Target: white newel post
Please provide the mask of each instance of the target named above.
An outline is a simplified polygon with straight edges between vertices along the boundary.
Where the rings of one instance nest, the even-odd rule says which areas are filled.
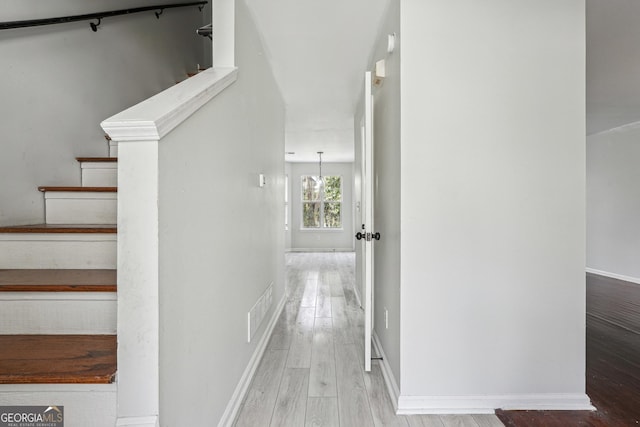
[[[159,427],[160,366],[159,327],[159,292],[161,281],[159,274],[159,147],[163,137],[186,120],[201,107],[237,79],[237,68],[230,67],[207,70],[102,122],[104,130],[117,145],[118,159],[118,300],[117,332],[118,336],[117,427]]]
[[[118,361],[117,426],[135,426],[154,427],[159,426],[159,287],[158,264],[159,251],[158,228],[158,140],[119,142],[118,174],[120,179],[118,193]]]
[[[159,251],[158,228],[158,136],[155,130],[144,135],[131,127],[115,127],[108,121],[102,124],[104,129],[118,145],[118,258],[117,262],[118,276],[118,304],[117,327],[118,340],[117,411],[117,427],[158,427],[159,423],[159,282],[158,267]]]
[[[118,197],[118,401],[118,426],[159,426],[159,401],[160,379],[159,364],[158,245],[158,140],[120,143],[118,150],[118,176],[119,180]]]

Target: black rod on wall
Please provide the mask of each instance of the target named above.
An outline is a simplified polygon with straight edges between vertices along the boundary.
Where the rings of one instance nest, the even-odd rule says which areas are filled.
[[[142,12],[149,11],[156,11],[156,17],[159,19],[164,9],[194,6],[198,6],[200,12],[209,1],[198,1],[198,2],[166,4],[110,11],[79,15],[51,18],[31,20],[0,22],[0,30],[49,25],[74,22],[88,20],[97,20],[97,23],[91,22],[90,27],[95,33],[103,18]]]

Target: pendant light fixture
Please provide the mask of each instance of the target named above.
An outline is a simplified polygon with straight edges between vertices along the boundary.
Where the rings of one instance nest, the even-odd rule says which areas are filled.
[[[322,157],[323,151],[318,151],[319,159],[319,184],[322,185],[324,181],[323,182],[322,169]]]

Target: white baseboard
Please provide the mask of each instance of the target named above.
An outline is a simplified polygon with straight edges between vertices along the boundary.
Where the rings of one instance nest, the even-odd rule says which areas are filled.
[[[359,307],[363,308],[362,299],[361,300],[360,290],[356,283],[354,283],[353,288],[354,293],[356,298],[357,303]]]
[[[156,414],[156,416],[134,417],[126,417],[118,418],[116,425],[116,427],[159,427],[159,418]]]
[[[269,322],[262,337],[258,343],[254,352],[223,414],[218,424],[218,427],[231,427],[234,422],[246,394],[264,353],[274,328],[280,315],[286,304],[286,295],[283,295],[274,312],[272,317]]]
[[[516,410],[595,410],[586,394],[581,393],[571,394],[562,394],[551,393],[547,394],[501,395],[459,396],[399,396],[397,414],[407,415],[414,414],[493,414],[495,409]]]
[[[611,278],[620,280],[633,283],[640,284],[640,278],[633,277],[605,271],[586,267],[586,272],[589,273],[598,275]]]
[[[372,334],[372,340],[375,352],[382,358],[380,365],[383,377],[395,412],[398,413],[398,406],[400,391],[395,378],[393,374],[387,358],[385,354],[381,343],[375,329]]]
[[[586,394],[581,393],[571,394],[558,394],[552,393],[544,394],[506,395],[456,396],[402,396],[400,391],[377,333],[373,330],[372,339],[375,351],[383,359],[380,364],[384,380],[395,411],[399,415],[426,414],[495,414],[495,409],[516,410],[595,410]]]
[[[287,251],[290,252],[303,252],[310,253],[341,252],[354,252],[353,248],[291,248]]]

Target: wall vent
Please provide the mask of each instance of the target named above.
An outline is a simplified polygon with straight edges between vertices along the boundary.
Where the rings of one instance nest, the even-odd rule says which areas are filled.
[[[260,327],[266,315],[269,311],[272,305],[272,301],[273,283],[270,283],[266,290],[258,299],[247,315],[247,342],[251,342],[252,339],[255,333]]]

